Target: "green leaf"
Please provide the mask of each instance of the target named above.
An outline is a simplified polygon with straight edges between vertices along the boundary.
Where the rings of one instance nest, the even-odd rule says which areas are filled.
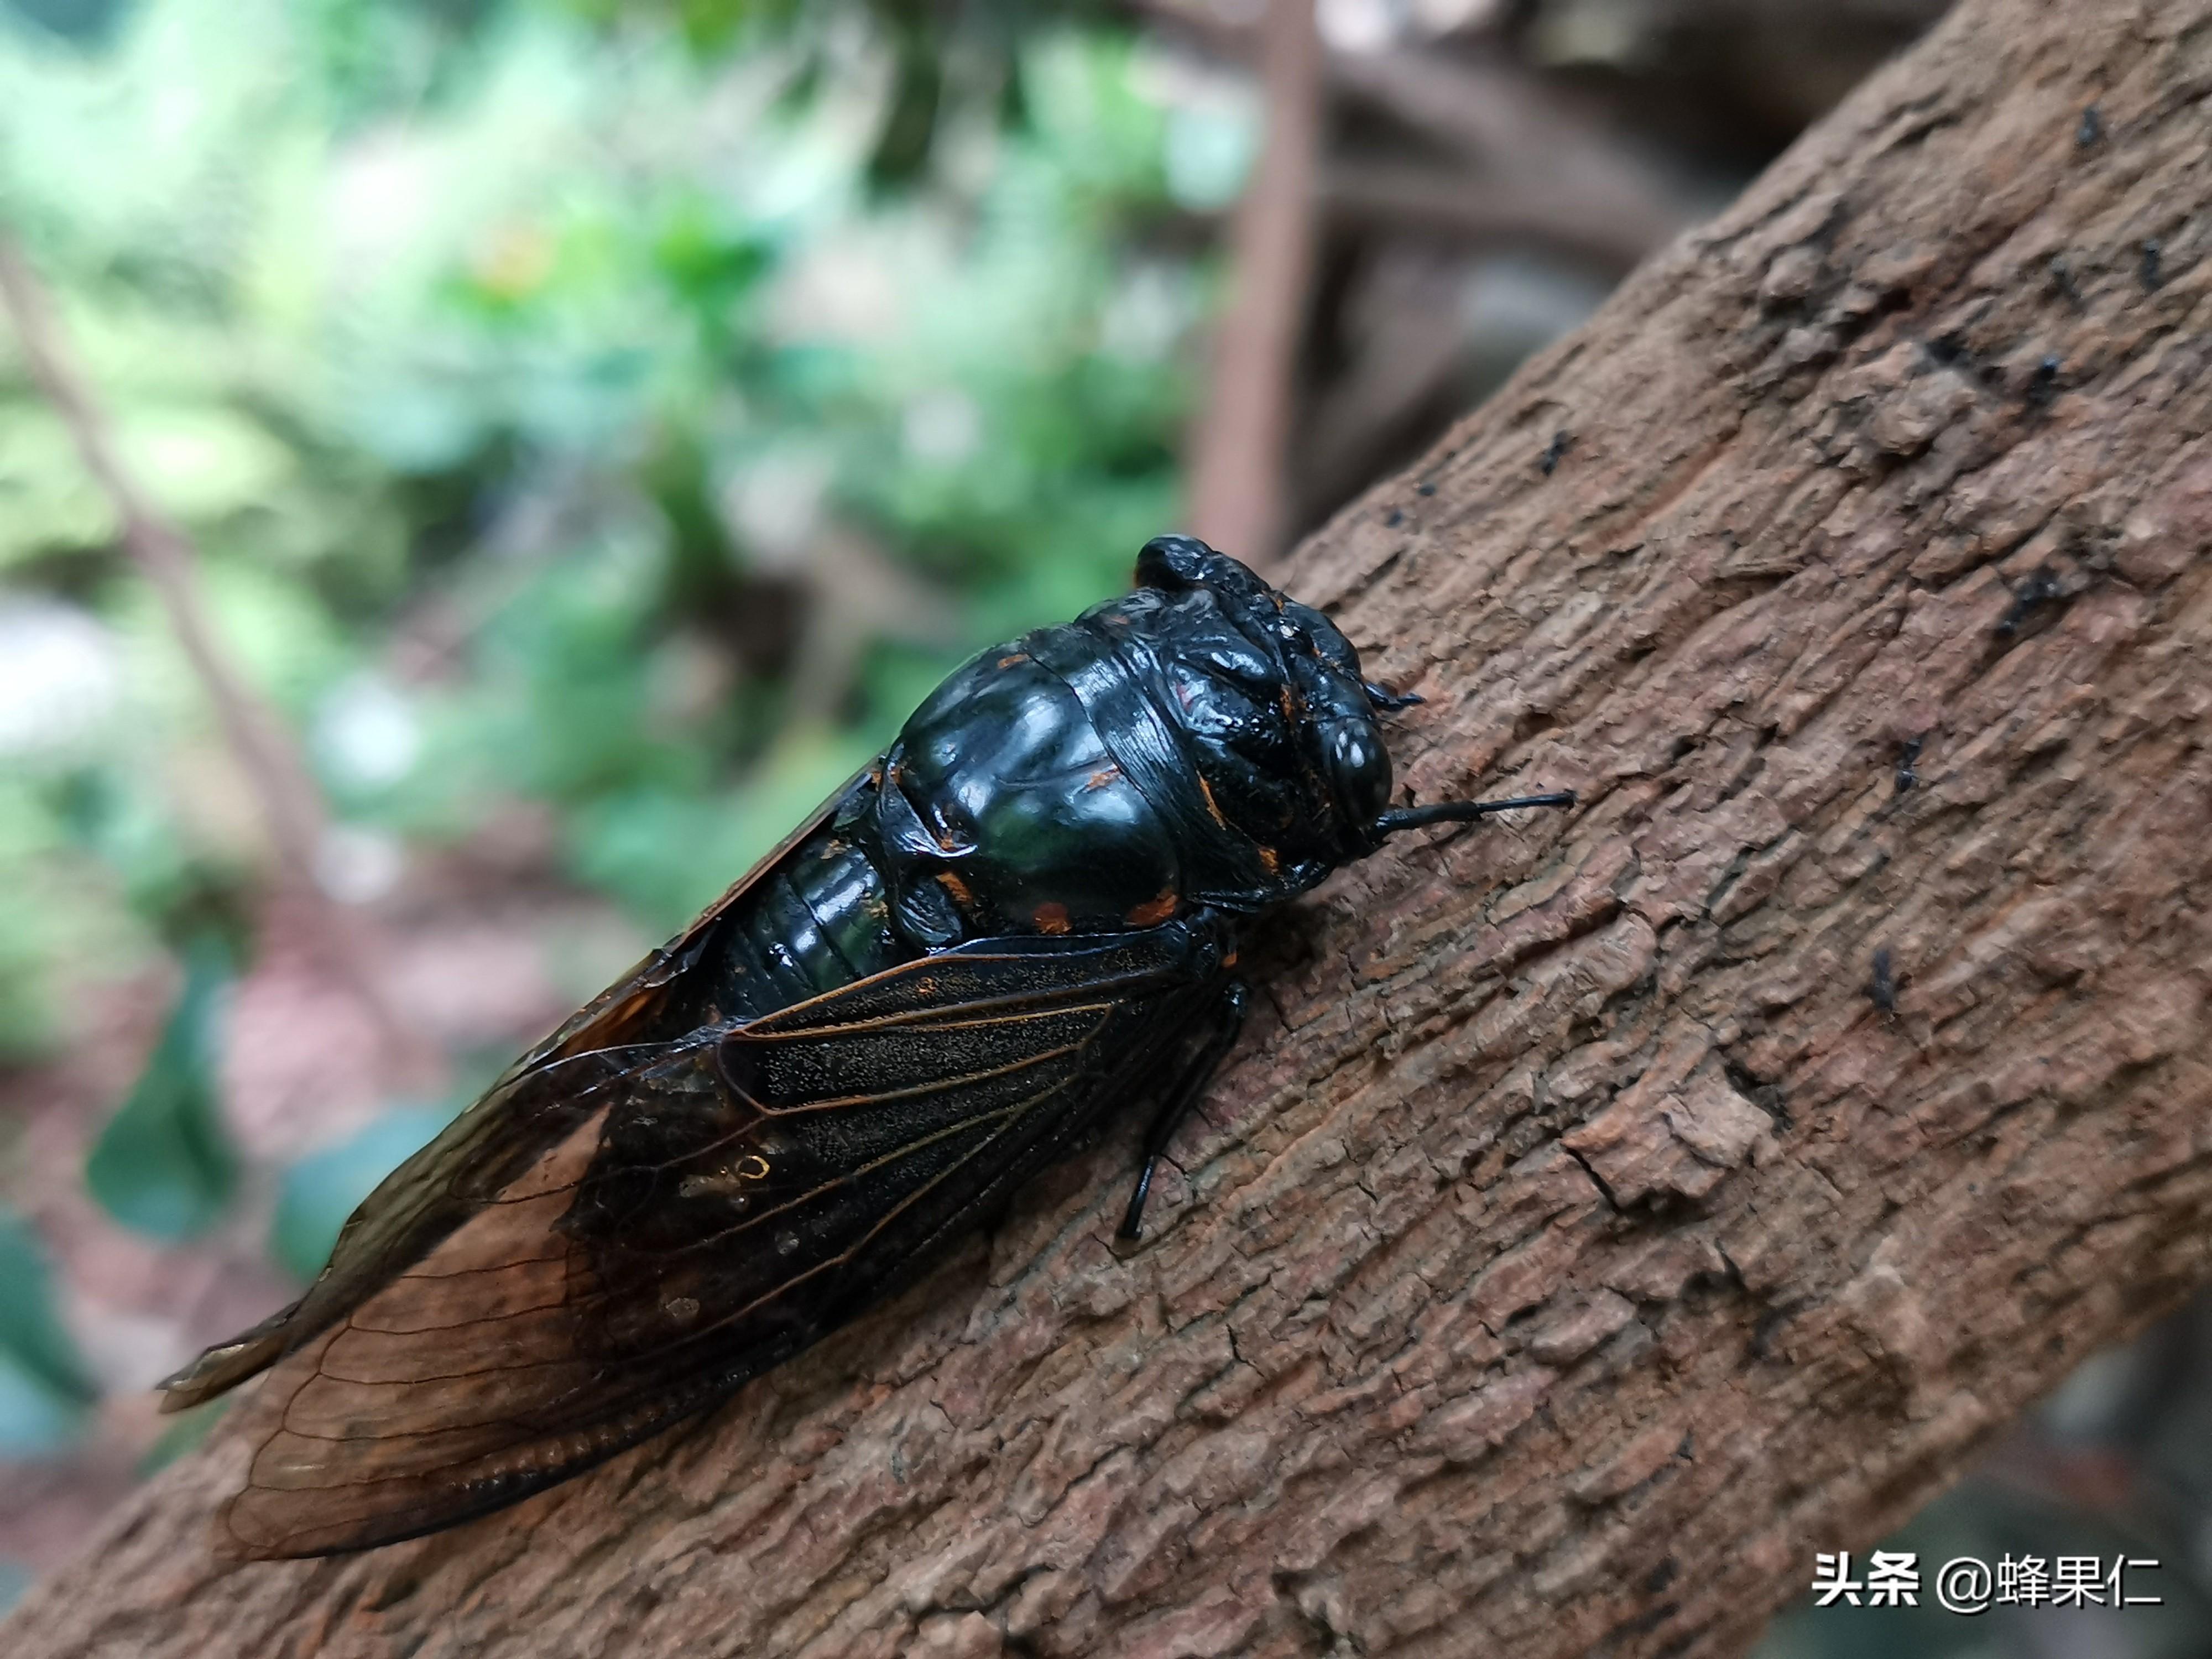
[[[86,1403],[96,1397],[98,1388],[58,1316],[52,1291],[50,1268],[38,1237],[27,1220],[0,1206],[0,1350],[12,1356],[57,1392]]]
[[[85,1167],[88,1187],[96,1200],[123,1224],[165,1241],[179,1241],[202,1231],[218,1218],[236,1186],[239,1165],[222,1125],[216,1075],[220,1008],[228,978],[221,948],[207,945],[191,951],[185,988],[144,1072],[95,1145]]]
[[[0,1458],[24,1458],[51,1455],[64,1449],[76,1438],[84,1414],[82,1407],[51,1389],[43,1380],[9,1354],[0,1352]]]
[[[291,451],[254,420],[211,403],[197,406],[125,400],[118,412],[118,440],[131,475],[173,515],[193,524],[207,523],[264,502],[289,481],[298,464]],[[0,404],[0,563],[17,562],[58,549],[96,547],[112,539],[119,528],[112,506],[84,471],[74,442],[57,416],[42,406],[9,401]]]
[[[22,1218],[0,1207],[0,1455],[38,1455],[58,1449],[75,1437],[85,1410],[97,1396],[97,1386],[57,1313],[47,1261],[35,1233]]]
[[[327,1261],[344,1221],[386,1176],[436,1135],[452,1116],[451,1111],[410,1106],[387,1112],[350,1139],[301,1159],[283,1175],[270,1239],[270,1254],[282,1267],[302,1281],[312,1279]]]
[[[190,521],[206,521],[264,501],[287,480],[298,463],[291,450],[253,420],[210,402],[196,406],[166,404],[127,405],[118,411],[118,440],[133,477],[177,517]]]
[[[0,565],[17,563],[55,548],[96,547],[112,537],[116,528],[113,511],[82,470],[66,428],[48,408],[11,401],[0,406]]]

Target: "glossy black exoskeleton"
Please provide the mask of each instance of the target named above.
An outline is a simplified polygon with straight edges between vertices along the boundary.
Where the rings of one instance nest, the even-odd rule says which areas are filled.
[[[482,1514],[564,1479],[719,1400],[880,1298],[1109,1113],[1141,1108],[1152,1119],[1123,1232],[1135,1237],[1156,1158],[1236,1038],[1248,994],[1235,969],[1243,924],[1407,829],[1521,806],[1571,805],[1569,794],[1389,810],[1392,770],[1377,716],[1417,701],[1364,683],[1355,651],[1328,620],[1194,539],[1169,537],[1145,547],[1133,592],[976,657],[932,694],[888,750],[684,932],[545,1040],[360,1206],[307,1295],[165,1383],[169,1409],[200,1402],[268,1368],[249,1484],[223,1510],[228,1548],[249,1556],[316,1555],[397,1540]]]

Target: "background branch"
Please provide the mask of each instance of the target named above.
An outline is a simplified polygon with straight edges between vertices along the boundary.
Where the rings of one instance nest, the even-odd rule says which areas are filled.
[[[1334,53],[1328,61],[1329,84],[1340,94],[1379,109],[1458,153],[1472,179],[1510,201],[1550,200],[1559,223],[1583,228],[1610,223],[1609,251],[1630,250],[1631,261],[1670,238],[1696,216],[1696,207],[1639,154],[1522,69],[1503,63],[1395,51],[1371,54]],[[1571,233],[1577,241],[1592,237],[1588,228]]]
[[[1295,374],[1314,254],[1316,167],[1323,116],[1321,48],[1314,18],[1314,0],[1271,0],[1262,34],[1261,75],[1266,112],[1265,137],[1257,167],[1235,215],[1229,243],[1229,295],[1216,324],[1206,404],[1197,423],[1190,464],[1190,524],[1200,537],[1259,566],[1273,559],[1280,536],[1285,465],[1293,416]]]
[[[1332,222],[1349,226],[1415,233],[1435,240],[1488,246],[1530,246],[1579,258],[1607,274],[1623,273],[1688,222],[1689,219],[1646,210],[1623,217],[1605,203],[1522,182],[1500,181],[1407,162],[1345,161],[1330,162],[1322,171],[1320,187]]]

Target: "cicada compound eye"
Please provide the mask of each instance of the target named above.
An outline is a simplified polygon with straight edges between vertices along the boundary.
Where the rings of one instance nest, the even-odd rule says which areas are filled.
[[[1339,718],[1324,724],[1324,755],[1334,795],[1352,825],[1366,826],[1389,805],[1393,768],[1379,730],[1370,720]]]

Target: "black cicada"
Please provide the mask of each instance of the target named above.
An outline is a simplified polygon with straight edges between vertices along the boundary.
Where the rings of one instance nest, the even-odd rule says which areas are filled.
[[[298,1303],[204,1356],[164,1385],[170,1410],[204,1401],[265,1369],[263,1439],[223,1523],[246,1556],[300,1557],[375,1546],[451,1525],[561,1481],[714,1402],[857,1316],[1111,1113],[1141,1106],[1152,1115],[1124,1233],[1136,1234],[1153,1162],[1237,1035],[1247,993],[1235,969],[1241,928],[1404,829],[1521,806],[1571,805],[1569,794],[1389,810],[1392,772],[1376,714],[1412,702],[1364,683],[1357,653],[1333,624],[1198,541],[1170,536],[1144,548],[1132,593],[979,656],[938,688],[884,754],[680,935],[568,1020],[374,1193],[347,1223],[328,1266]]]

